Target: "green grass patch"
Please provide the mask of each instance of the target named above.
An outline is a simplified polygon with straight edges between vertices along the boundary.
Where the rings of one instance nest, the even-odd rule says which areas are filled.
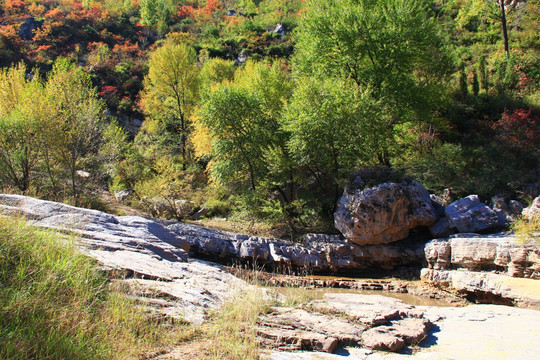
[[[105,273],[99,269],[95,261],[79,253],[70,238],[53,232],[35,229],[23,221],[0,217],[0,359],[121,359],[140,358],[141,354],[151,351],[175,341],[174,324],[158,319],[139,307],[123,293],[118,291]]]

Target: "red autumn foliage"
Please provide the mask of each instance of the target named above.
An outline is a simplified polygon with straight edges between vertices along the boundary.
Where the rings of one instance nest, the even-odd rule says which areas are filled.
[[[533,113],[534,109],[530,108],[531,109],[525,109],[505,110],[500,120],[495,123],[493,127],[497,132],[497,137],[512,148],[520,150],[535,149],[539,139],[540,121],[540,117]]]

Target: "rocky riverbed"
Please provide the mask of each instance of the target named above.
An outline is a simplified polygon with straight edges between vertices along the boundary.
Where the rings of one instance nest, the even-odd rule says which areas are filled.
[[[296,261],[312,260],[321,267],[351,270],[360,263],[358,259],[368,259],[366,247],[356,254],[355,246],[341,239],[317,237],[301,245],[273,239],[254,238],[175,222],[165,222],[134,216],[116,216],[96,211],[15,195],[0,195],[0,208],[4,214],[24,217],[37,226],[74,234],[83,252],[99,261],[105,270],[123,274],[123,281],[142,304],[165,315],[199,323],[204,321],[209,311],[216,309],[250,286],[221,265],[195,258],[200,253],[222,254],[227,251],[241,259],[266,259],[288,267]],[[508,358],[533,359],[540,330],[540,311],[497,305],[471,305],[462,307],[412,306],[393,298],[376,295],[327,293],[321,298],[292,307],[276,306],[259,319],[257,332],[265,348],[263,356],[268,359],[385,359],[418,358],[481,359]],[[458,246],[458,241],[437,242],[426,263],[432,266],[424,271],[425,282],[410,283],[396,280],[368,280],[329,278],[292,277],[275,281],[275,285],[284,285],[288,281],[296,281],[296,287],[338,287],[416,293],[430,298],[453,299],[461,290],[463,296],[481,292],[493,294],[496,299],[510,299],[509,304],[540,309],[540,286],[536,286],[536,248],[524,253],[521,247],[507,246],[498,241],[477,242],[485,250],[485,256],[475,250],[472,257],[463,256],[463,246]],[[476,273],[476,268],[458,268],[463,264],[470,264],[474,256],[482,258],[482,265],[491,268],[489,261],[497,261],[495,272]],[[528,274],[529,278],[510,278],[507,269]],[[424,257],[424,247],[414,251],[415,255]],[[475,299],[490,302],[489,296]],[[172,352],[169,359],[193,357],[174,357]]]

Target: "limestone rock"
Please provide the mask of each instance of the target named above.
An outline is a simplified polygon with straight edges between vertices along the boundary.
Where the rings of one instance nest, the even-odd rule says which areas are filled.
[[[345,314],[346,316],[370,327],[382,325],[386,324],[390,321],[397,320],[404,318],[422,318],[423,314],[412,306],[405,304],[400,300],[379,295],[364,295],[358,294],[326,293],[321,301],[314,301],[312,306],[316,311],[339,313]]]
[[[477,195],[471,195],[467,197],[456,201],[452,203],[445,208],[445,212],[451,223],[460,233],[472,233],[497,227],[499,223],[499,219],[496,213],[487,206],[481,203]]]
[[[349,243],[339,236],[333,235],[307,234],[303,245],[277,239],[254,237],[212,229],[208,229],[200,226],[171,221],[167,223],[167,228],[190,243],[192,255],[224,259],[229,258],[253,262],[283,270],[350,271],[354,270],[391,269],[401,266],[409,266],[421,263],[424,257],[423,244],[403,246],[394,244],[361,246]]]
[[[364,345],[375,350],[382,350],[396,352],[401,350],[407,345],[418,344],[424,340],[428,335],[432,325],[430,321],[426,319],[416,318],[407,318],[391,321],[389,324],[369,329],[362,334],[362,341]]]
[[[443,217],[429,227],[430,231],[430,232],[434,238],[441,238],[450,236],[452,233],[449,220],[447,217]]]
[[[0,209],[4,214],[24,216],[34,225],[73,234],[83,252],[99,261],[106,269],[123,272],[126,278],[124,282],[143,294],[152,294],[152,300],[144,299],[144,303],[151,303],[155,310],[168,316],[177,317],[199,323],[206,317],[206,309],[218,307],[238,291],[247,287],[245,282],[224,271],[221,266],[196,260],[188,260],[189,242],[165,227],[157,221],[135,216],[116,216],[93,210],[78,208],[63,204],[16,195],[0,195]]]
[[[522,214],[524,218],[530,220],[534,218],[540,218],[540,196],[535,198],[530,206],[524,209],[523,208]]]
[[[516,240],[515,236],[501,233],[493,235],[459,234],[447,239],[436,239],[426,243],[424,250],[429,269],[442,270],[461,268],[476,271],[482,270],[487,271],[496,270],[505,272],[509,275],[515,277],[524,277],[536,279],[540,279],[540,245],[535,243],[519,244]]]
[[[411,306],[404,304],[399,300],[376,295],[344,294],[327,293],[322,300],[315,300],[305,305],[306,309],[280,308],[275,308],[273,312],[261,318],[258,333],[264,338],[263,344],[284,350],[314,350],[332,352],[339,346],[366,346],[370,348],[396,352],[408,345],[420,343],[427,335],[431,325],[430,320],[424,319],[422,313]]]
[[[327,352],[334,352],[339,344],[357,345],[360,340],[361,333],[365,330],[364,326],[354,324],[338,317],[331,316],[307,311],[302,309],[282,308],[274,308],[274,312],[262,318],[257,331],[259,335],[266,339],[266,345],[281,348],[294,348],[300,350],[315,350]]]
[[[422,279],[450,288],[463,294],[470,300],[480,303],[491,303],[505,305],[516,305],[540,309],[540,286],[537,280],[527,279],[513,278],[507,275],[483,272],[476,272],[464,270],[444,270],[422,269],[421,276]]]
[[[523,204],[520,202],[516,200],[510,200],[509,203],[509,209],[513,216],[514,215],[520,215],[522,212],[524,208]]]
[[[338,209],[334,215],[335,226],[345,237],[349,241],[358,245],[374,245],[385,244],[401,240],[407,237],[411,229],[420,226],[428,226],[434,223],[437,218],[428,192],[421,184],[415,181],[396,183],[390,182],[362,190],[346,190],[340,200]]]
[[[123,204],[127,203],[134,193],[134,191],[132,190],[123,190],[116,192],[114,195],[117,202]]]

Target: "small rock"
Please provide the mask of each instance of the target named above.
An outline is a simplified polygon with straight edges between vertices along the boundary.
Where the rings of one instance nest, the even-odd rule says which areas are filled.
[[[117,192],[114,194],[115,198],[118,203],[124,204],[129,201],[132,196],[134,193],[134,191],[132,190],[122,190],[118,192]]]
[[[516,200],[510,200],[509,202],[509,206],[510,212],[514,215],[520,215],[522,212],[524,208],[524,205],[520,202]]]

